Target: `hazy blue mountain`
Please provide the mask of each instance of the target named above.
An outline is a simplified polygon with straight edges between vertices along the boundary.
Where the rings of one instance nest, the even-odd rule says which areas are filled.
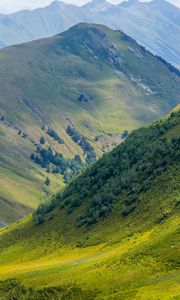
[[[120,11],[118,15],[119,23],[119,27],[127,33],[134,37],[138,42],[142,44],[152,52],[157,54],[163,57],[167,60],[177,65],[180,65],[180,9],[172,5],[168,2],[163,0],[156,0],[149,3],[143,3],[136,1],[131,0],[126,6],[124,2],[120,6]]]
[[[2,48],[6,47],[6,45],[0,41],[0,48]]]
[[[0,15],[0,40],[5,43],[3,44],[10,45],[25,42],[33,40],[40,38],[51,36],[63,31],[66,29],[79,22],[81,18],[81,13],[78,7],[73,5],[68,5],[62,2],[54,1],[49,6],[30,11],[27,10],[8,15]]]
[[[180,9],[164,0],[155,0],[148,3],[144,3],[134,0],[125,1],[118,5],[114,5],[104,0],[93,0],[93,1],[81,7],[57,1],[52,2],[49,6],[31,11],[22,11],[8,15],[0,15],[0,40],[3,44],[8,45],[25,42],[57,34],[80,22],[87,22],[104,24],[114,29],[119,29],[131,36],[152,52],[161,56],[177,66],[180,66]]]

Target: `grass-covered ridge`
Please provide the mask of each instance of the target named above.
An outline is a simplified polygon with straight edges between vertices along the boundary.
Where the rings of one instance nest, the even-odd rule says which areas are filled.
[[[55,200],[56,207],[46,216],[43,223],[36,225],[31,215],[0,231],[0,295],[3,300],[10,299],[15,296],[18,300],[43,298],[44,300],[53,299],[114,299],[137,300],[178,299],[179,291],[179,274],[178,269],[179,253],[177,242],[178,238],[179,220],[180,172],[178,156],[180,148],[177,144],[180,131],[179,107],[160,121],[136,131],[130,135],[126,142],[102,158],[89,169],[70,184],[65,193],[73,193],[69,199],[72,204],[77,194],[73,191],[74,185],[82,188],[81,183],[85,183],[90,174],[98,165],[99,178],[94,177],[99,185],[99,191],[106,189],[107,183],[114,191],[115,185],[120,186],[121,176],[110,178],[102,178],[106,172],[101,173],[101,168],[113,166],[114,172],[122,166],[121,158],[114,164],[114,157],[123,150],[133,149],[133,144],[140,140],[145,141],[144,147],[143,158],[138,156],[141,148],[135,148],[140,170],[143,166],[143,173],[138,173],[138,183],[141,187],[137,190],[137,181],[133,182],[138,198],[133,204],[136,208],[127,214],[123,214],[124,205],[130,206],[134,192],[130,184],[126,187],[122,188],[112,206],[111,212],[98,220],[98,222],[89,226],[85,225],[77,227],[77,220],[94,201],[93,197],[97,192],[85,199],[79,207],[70,212],[68,210],[70,203],[62,209],[59,204],[63,204],[58,195]],[[130,152],[133,163],[126,169],[131,170],[137,169],[133,152]],[[147,153],[151,154],[151,162],[146,162]],[[149,184],[146,189],[140,189],[147,180]],[[132,173],[125,173],[121,170],[122,178]],[[154,173],[149,167],[149,163],[153,167]],[[159,167],[159,161],[164,163]],[[142,165],[144,161],[146,168]],[[156,155],[153,153],[156,148]],[[161,133],[159,138],[159,128]]]
[[[54,37],[7,48],[0,51],[0,132],[2,137],[0,141],[0,148],[1,154],[0,161],[2,178],[7,177],[5,191],[0,186],[0,205],[5,214],[0,217],[0,221],[10,222],[23,214],[16,212],[17,200],[25,206],[17,207],[25,213],[30,209],[36,207],[46,192],[44,188],[45,176],[49,176],[52,183],[51,191],[56,191],[57,181],[61,177],[48,174],[29,159],[31,154],[35,154],[36,149],[34,145],[40,142],[42,135],[46,140],[46,147],[51,146],[55,152],[62,154],[65,159],[73,159],[76,154],[83,160],[93,161],[95,156],[99,157],[117,141],[113,136],[119,137],[117,143],[121,142],[121,134],[125,131],[130,131],[160,117],[175,106],[179,102],[180,86],[180,79],[178,71],[161,59],[151,54],[129,37],[119,31],[114,31],[104,26],[89,24],[80,24],[67,31]],[[84,149],[68,135],[67,130],[69,126],[86,139],[92,149],[90,157],[83,153]],[[32,175],[22,187],[23,193],[18,195],[19,188],[23,177],[27,178],[30,170]],[[24,200],[25,187],[29,188],[29,196],[31,193],[30,186],[32,186],[32,199],[28,197]],[[45,132],[43,128],[51,129],[51,136]],[[15,192],[10,193],[12,184]],[[52,137],[52,133],[56,133],[56,137]],[[23,163],[19,163],[19,158]],[[6,217],[10,214],[11,218]],[[22,135],[18,135],[20,131]]]

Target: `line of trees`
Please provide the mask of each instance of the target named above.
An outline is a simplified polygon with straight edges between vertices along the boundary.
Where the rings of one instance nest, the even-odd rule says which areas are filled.
[[[84,164],[81,159],[79,155],[74,155],[76,156],[72,159],[65,159],[62,154],[55,151],[53,151],[51,147],[45,148],[40,147],[42,146],[37,146],[36,153],[31,154],[31,160],[40,165],[41,167],[46,169],[48,173],[59,174],[63,175],[65,182],[69,182],[72,178],[76,176],[79,171],[84,167]]]
[[[58,143],[63,144],[64,144],[64,140],[58,135],[56,131],[50,128],[48,128],[46,133],[51,137],[54,138],[54,141],[55,139]]]
[[[82,149],[85,156],[86,163],[89,165],[95,162],[97,158],[95,152],[93,148],[83,135],[81,134],[71,126],[69,124],[66,131],[67,133],[75,143],[77,143],[81,148]]]
[[[44,125],[42,127],[43,132],[44,130],[45,132],[45,133],[51,137],[56,141],[61,144],[64,144],[64,141],[55,130]]]

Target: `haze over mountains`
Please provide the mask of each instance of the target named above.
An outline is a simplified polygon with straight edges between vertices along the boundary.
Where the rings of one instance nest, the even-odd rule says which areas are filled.
[[[94,160],[94,154],[98,157],[122,141],[125,132],[135,129],[161,116],[171,109],[179,102],[180,86],[180,72],[161,59],[156,57],[140,46],[131,38],[119,31],[114,31],[102,25],[86,24],[82,23],[55,37],[44,39],[21,45],[14,46],[0,50],[0,132],[1,136],[0,145],[1,152],[0,163],[1,170],[0,199],[1,210],[0,221],[9,223],[36,207],[41,200],[48,196],[49,192],[57,190],[63,180],[62,176],[69,177],[69,172],[77,168],[77,161],[66,162],[58,155],[58,162],[53,158],[56,152],[71,160],[78,154],[84,162]],[[47,149],[51,146],[54,153],[40,151],[42,147]],[[48,188],[44,183],[47,176],[51,179],[51,184]],[[39,144],[42,136],[46,139],[45,145]],[[56,168],[63,163],[64,170]]]
[[[14,44],[28,41],[57,34],[80,22],[87,22],[104,24],[114,29],[119,29],[137,40],[141,44],[154,53],[161,56],[174,65],[179,66],[180,58],[180,9],[174,6],[168,2],[163,0],[157,0],[147,3],[143,3],[136,0],[131,0],[117,5],[113,5],[103,0],[93,0],[93,1],[81,7],[61,2],[55,1],[50,5],[44,8],[40,8],[33,11],[23,11],[8,15],[0,15],[0,41],[1,47]]]

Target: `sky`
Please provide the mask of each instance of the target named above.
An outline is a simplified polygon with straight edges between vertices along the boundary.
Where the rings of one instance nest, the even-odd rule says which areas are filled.
[[[52,0],[0,0],[0,11],[1,13],[12,12],[24,9],[31,9],[45,6],[52,2]],[[90,1],[91,0],[62,0],[67,3],[71,3],[79,5],[82,5]],[[170,2],[180,7],[180,0],[167,0]],[[122,2],[122,0],[110,0],[108,1],[112,3],[115,4]],[[146,1],[148,0],[144,0]]]

